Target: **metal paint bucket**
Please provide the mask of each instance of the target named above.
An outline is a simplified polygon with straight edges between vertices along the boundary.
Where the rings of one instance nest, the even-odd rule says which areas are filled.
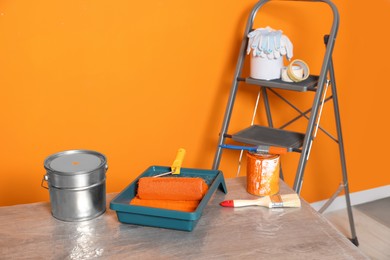
[[[82,221],[92,219],[104,213],[106,209],[106,172],[108,168],[106,157],[98,152],[87,150],[69,150],[54,154],[46,158],[44,162],[44,166],[47,171],[43,178],[41,186],[49,189],[52,215],[59,220],[70,221]],[[43,185],[46,180],[48,187]]]
[[[279,174],[280,170],[279,155],[260,154],[248,152],[247,155],[247,192],[254,195],[261,196],[273,195],[279,192]]]

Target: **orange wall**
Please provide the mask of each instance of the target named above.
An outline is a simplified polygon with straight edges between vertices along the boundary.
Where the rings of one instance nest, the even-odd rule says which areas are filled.
[[[107,192],[118,192],[150,165],[170,165],[179,146],[187,149],[183,167],[206,168],[211,167],[241,39],[249,11],[256,1],[207,0],[187,1],[176,0],[158,1],[114,1],[92,0],[79,1],[19,0],[5,0],[0,2],[0,85],[2,89],[1,113],[0,180],[0,206],[49,200],[49,192],[39,186],[44,173],[43,162],[46,157],[56,152],[69,149],[92,149],[103,153],[108,157]],[[351,191],[358,191],[390,184],[390,178],[384,166],[387,159],[388,137],[389,128],[384,125],[388,110],[387,101],[390,92],[386,81],[381,84],[388,71],[389,53],[386,46],[389,38],[381,23],[388,20],[389,1],[381,0],[369,5],[362,1],[347,1],[337,0],[341,21],[334,57]],[[288,35],[294,44],[294,57],[306,60],[314,72],[319,70],[323,51],[322,35],[328,31],[330,11],[321,4],[271,3],[260,13],[259,25],[270,25]],[[308,201],[324,200],[335,190],[341,178],[338,166],[336,146],[319,133],[307,168],[302,194]],[[237,112],[233,115],[232,132],[249,124],[255,88],[249,87],[237,100]],[[235,177],[238,152],[225,152],[221,168],[227,177]],[[292,154],[285,156],[283,165],[287,182],[292,185],[297,156]],[[332,127],[332,110],[325,108],[323,125]],[[286,116],[275,118],[276,124]]]

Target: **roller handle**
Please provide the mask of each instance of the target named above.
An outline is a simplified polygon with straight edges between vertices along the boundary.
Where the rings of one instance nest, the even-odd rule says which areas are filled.
[[[184,159],[185,153],[186,153],[185,149],[181,148],[180,148],[177,153],[176,157],[171,167],[172,174],[180,174],[180,171],[182,163]]]

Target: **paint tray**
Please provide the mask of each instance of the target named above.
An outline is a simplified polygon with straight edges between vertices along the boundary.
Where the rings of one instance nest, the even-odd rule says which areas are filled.
[[[180,176],[185,177],[200,177],[204,179],[209,187],[207,192],[202,199],[194,212],[188,212],[173,210],[155,208],[143,206],[130,205],[129,202],[136,196],[137,190],[137,184],[140,177],[149,177],[170,171],[170,167],[152,166],[139,176],[113,199],[110,203],[110,209],[115,210],[119,221],[123,223],[140,225],[179,230],[188,231],[192,231],[200,218],[204,209],[214,192],[218,189],[227,194],[227,190],[223,174],[220,170],[207,170],[199,169],[181,168]]]

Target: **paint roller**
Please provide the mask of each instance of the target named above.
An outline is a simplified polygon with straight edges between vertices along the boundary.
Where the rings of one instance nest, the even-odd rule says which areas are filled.
[[[195,177],[184,177],[180,176],[180,170],[182,162],[184,158],[185,152],[184,148],[180,148],[171,167],[171,171],[153,176],[149,177],[143,177],[138,180],[137,196],[131,200],[130,204],[133,205],[159,208],[184,211],[194,211],[201,200],[208,190],[208,186],[203,178]],[[161,177],[161,176],[171,175],[166,177]]]
[[[197,201],[201,200],[208,190],[208,186],[204,180],[204,179],[197,177],[175,177],[162,177],[158,178],[150,177],[144,177],[139,179],[138,184],[138,190],[137,194],[138,198],[146,200],[178,200]]]
[[[182,211],[191,212],[195,211],[199,203],[208,190],[208,186],[203,178],[195,177],[188,177],[171,176],[167,177],[161,177],[157,178],[151,177],[143,177],[138,180],[137,196],[130,201],[130,205],[142,206],[165,209]]]

